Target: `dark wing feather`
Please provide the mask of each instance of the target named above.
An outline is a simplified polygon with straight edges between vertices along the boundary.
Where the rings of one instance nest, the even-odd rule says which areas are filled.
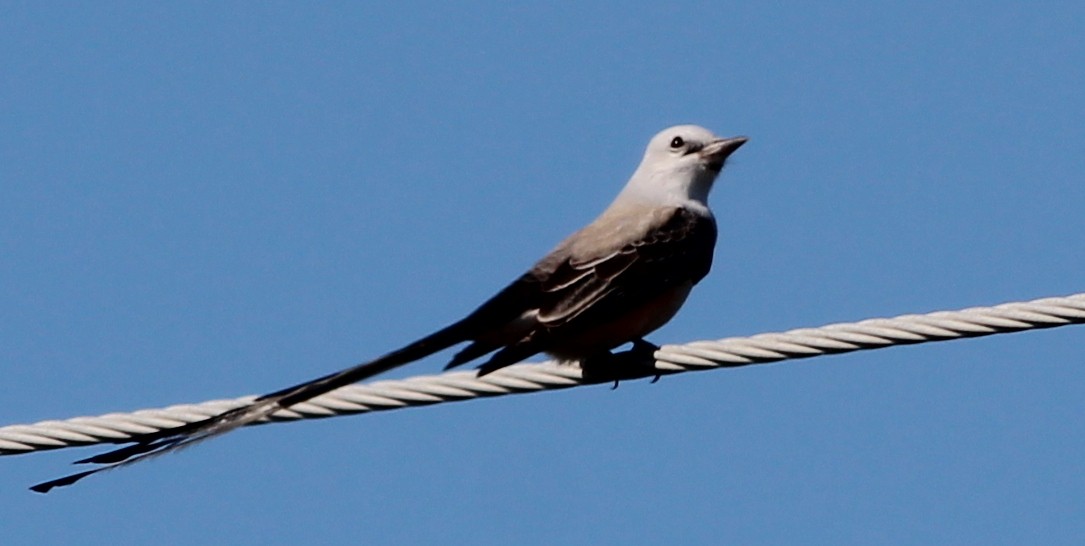
[[[697,283],[709,272],[717,233],[714,220],[710,216],[700,215],[683,208],[673,208],[660,226],[602,260],[593,260],[581,265],[568,261],[561,264],[542,284],[543,301],[540,306],[539,319],[546,328],[555,328],[575,320],[580,321],[582,315],[613,317],[639,302],[686,282]]]
[[[682,208],[669,209],[662,223],[643,237],[603,257],[577,262],[569,258],[562,259],[547,275],[544,269],[538,273],[539,290],[538,327],[514,343],[483,345],[475,342],[453,360],[458,364],[496,349],[501,349],[479,368],[481,376],[550,349],[551,343],[558,336],[573,337],[579,332],[623,315],[645,301],[683,284],[696,284],[709,272],[717,233],[714,220],[709,216],[697,214]]]

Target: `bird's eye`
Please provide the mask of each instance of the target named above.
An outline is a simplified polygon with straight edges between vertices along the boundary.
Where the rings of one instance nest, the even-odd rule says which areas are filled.
[[[671,149],[678,149],[684,146],[685,142],[682,137],[677,136],[672,139],[670,143]]]

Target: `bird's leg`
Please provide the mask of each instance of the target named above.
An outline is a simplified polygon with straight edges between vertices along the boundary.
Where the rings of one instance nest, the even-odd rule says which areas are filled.
[[[633,347],[629,351],[629,355],[636,355],[635,363],[639,366],[650,368],[655,375],[650,383],[654,383],[662,377],[659,371],[655,369],[655,352],[660,350],[660,346],[650,342],[646,341],[642,338],[638,338],[633,341]]]
[[[614,356],[611,352],[607,351],[584,358],[580,361],[580,365],[582,372],[582,378],[587,383],[602,383],[614,380],[616,389],[618,379],[616,370],[614,364]]]
[[[659,374],[654,365],[654,354],[658,347],[642,339],[633,340],[633,346],[630,350],[617,353],[604,352],[582,359],[580,363],[583,378],[586,383],[601,383],[614,382],[615,389],[621,380],[649,377],[655,377],[654,381],[659,379]]]

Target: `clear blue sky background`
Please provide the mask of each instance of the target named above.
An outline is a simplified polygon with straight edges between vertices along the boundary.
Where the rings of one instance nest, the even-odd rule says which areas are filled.
[[[383,7],[346,3],[7,3],[0,10],[0,424],[157,407],[268,391],[369,358],[460,317],[605,206],[633,170],[650,135],[674,123],[700,123],[723,135],[750,136],[711,196],[721,229],[716,266],[677,319],[652,336],[656,342],[679,342],[1085,292],[1085,7],[1075,3],[916,3],[589,3],[560,7],[395,2]],[[1085,328],[1066,328],[748,368],[565,391],[246,430],[188,451],[40,496],[24,489],[96,450],[69,450],[0,459],[0,521],[4,544],[299,544],[303,543],[638,544],[961,544],[1082,543],[1085,535]],[[435,357],[392,375],[432,374],[444,361]]]

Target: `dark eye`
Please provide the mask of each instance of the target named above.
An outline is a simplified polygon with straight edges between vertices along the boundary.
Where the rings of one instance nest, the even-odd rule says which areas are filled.
[[[671,148],[676,149],[683,147],[685,143],[684,138],[677,136],[672,139],[670,143]]]

